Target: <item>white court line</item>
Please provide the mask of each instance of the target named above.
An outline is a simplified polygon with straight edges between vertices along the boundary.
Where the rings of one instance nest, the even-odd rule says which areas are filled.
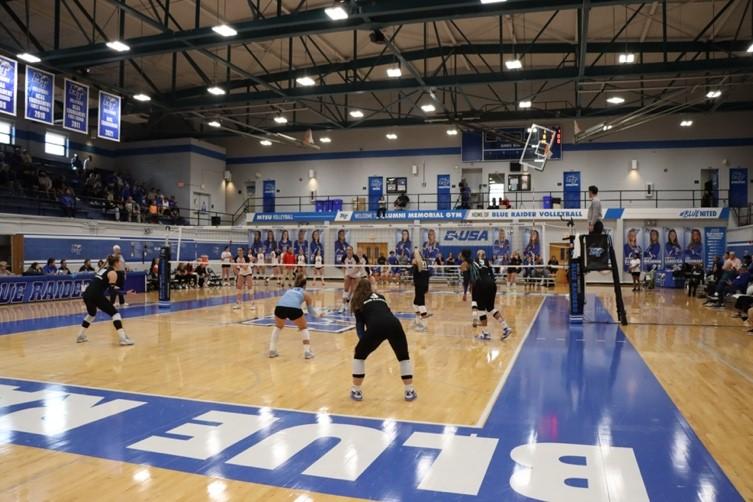
[[[517,361],[519,355],[531,331],[533,326],[536,322],[540,312],[547,298],[544,298],[540,303],[534,315],[530,324],[525,332],[522,340],[519,344],[505,371],[488,401],[486,406],[475,425],[476,428],[482,428],[484,427],[494,405],[496,403],[500,393],[509,376],[513,367]]]

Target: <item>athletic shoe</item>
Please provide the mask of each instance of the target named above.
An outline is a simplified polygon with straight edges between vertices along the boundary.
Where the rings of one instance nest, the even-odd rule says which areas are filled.
[[[121,309],[122,308],[129,307],[130,305],[126,302],[123,303],[119,305]]]
[[[88,339],[86,335],[84,334],[80,335],[79,335],[76,340],[76,343],[83,343],[88,342]]]
[[[404,397],[405,401],[412,401],[416,399],[417,398],[417,394],[415,390],[406,390],[404,393]]]
[[[501,340],[505,340],[510,336],[512,332],[512,328],[508,326],[503,328],[503,332],[502,335]]]
[[[362,401],[363,399],[363,394],[361,390],[359,390],[351,389],[350,394],[351,399],[355,401]]]
[[[314,358],[314,354],[313,351],[309,350],[305,350],[307,351],[304,351],[304,359],[310,359]]]
[[[129,346],[134,345],[134,342],[126,335],[124,335],[120,337],[119,344],[122,346]]]
[[[476,338],[480,340],[491,340],[491,336],[490,333],[486,332],[482,332],[481,334],[477,335],[477,337]]]
[[[237,310],[242,308],[241,304],[235,303],[237,304],[234,304],[232,308],[233,310]]]
[[[270,350],[268,353],[268,357],[271,358],[275,358],[279,356],[279,353],[275,350]]]

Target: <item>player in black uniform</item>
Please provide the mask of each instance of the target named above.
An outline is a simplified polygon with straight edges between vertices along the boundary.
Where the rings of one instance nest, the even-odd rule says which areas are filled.
[[[356,319],[356,328],[359,340],[355,348],[353,363],[353,385],[351,391],[351,398],[356,401],[361,401],[363,397],[361,386],[365,376],[365,360],[385,339],[389,342],[399,362],[401,378],[404,384],[404,400],[413,401],[417,396],[412,384],[412,364],[409,354],[406,336],[400,322],[392,313],[383,295],[373,292],[371,282],[364,278],[358,282],[351,301],[351,307]]]
[[[412,271],[414,286],[414,296],[413,305],[416,316],[414,323],[414,329],[417,331],[426,331],[425,319],[429,317],[426,307],[425,300],[425,296],[429,288],[430,273],[424,260],[420,250],[417,246],[414,250],[411,270]]]
[[[86,306],[87,313],[82,323],[76,343],[88,342],[86,331],[94,321],[96,316],[97,310],[101,310],[112,317],[113,323],[119,338],[119,344],[125,346],[135,344],[126,334],[123,328],[121,315],[111,302],[105,296],[109,288],[113,288],[118,289],[118,275],[115,270],[118,258],[114,256],[108,256],[106,266],[101,268],[96,272],[94,277],[82,295],[83,300]]]
[[[497,289],[493,268],[486,258],[484,249],[477,251],[477,259],[473,262],[470,270],[472,293],[474,300],[477,304],[478,310],[480,312],[479,321],[482,327],[481,333],[478,338],[484,340],[490,340],[491,336],[487,329],[487,315],[489,315],[501,323],[502,327],[502,341],[511,335],[512,330],[503,318],[501,313],[494,306]]]
[[[460,255],[462,259],[460,270],[462,274],[464,292],[463,301],[466,301],[467,291],[470,287],[471,293],[472,325],[474,328],[478,325],[479,319],[478,305],[475,291],[471,286],[471,270],[473,266],[473,261],[470,249],[463,249]]]

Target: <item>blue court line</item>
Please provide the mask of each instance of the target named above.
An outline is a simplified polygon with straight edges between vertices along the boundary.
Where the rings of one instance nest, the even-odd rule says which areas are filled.
[[[158,303],[148,304],[133,304],[119,311],[124,319],[160,314],[166,314],[195,309],[235,303],[235,294],[200,299],[172,302],[169,308],[159,308]],[[7,321],[0,323],[0,336],[35,330],[50,329],[81,324],[83,313],[56,316],[26,319],[14,321]],[[254,292],[252,299],[256,300],[280,296],[284,290]],[[98,312],[95,322],[109,321],[110,317],[103,313]],[[244,299],[248,300],[249,296],[245,294]]]
[[[55,435],[39,423],[35,433],[24,429],[38,422],[43,413],[0,419],[0,436],[5,442],[242,481],[351,497],[411,501],[478,500],[491,501],[556,500],[675,501],[710,500],[734,502],[743,500],[617,325],[604,323],[613,320],[598,299],[589,296],[587,316],[600,324],[568,325],[568,303],[565,297],[548,297],[544,302],[483,427],[450,426],[235,405],[2,378],[0,383],[28,392],[41,390],[100,396],[108,403],[117,399],[136,400],[139,406]],[[204,427],[216,425],[220,420],[196,418],[214,410],[249,419],[256,415],[272,419],[257,433],[250,432],[200,460],[179,453],[187,436],[177,437],[168,432],[181,424],[202,422]],[[466,442],[468,457],[461,456],[431,487],[421,486],[424,474],[438,462],[440,450],[452,441]],[[246,465],[231,460],[279,432],[271,441],[283,449],[247,457]],[[55,399],[40,395],[35,401],[0,408],[0,417],[29,408],[54,406]],[[156,436],[177,440],[170,451],[132,447],[135,443]],[[330,473],[303,473],[323,457],[334,452],[343,443],[344,455],[319,466]],[[367,377],[365,408],[371,395],[383,400],[385,394],[399,391],[399,385],[370,388]],[[315,433],[303,449],[288,456],[287,445]],[[354,480],[333,475],[359,466],[366,465]],[[257,466],[254,462],[266,463],[278,453],[287,459],[279,465]],[[489,352],[505,350],[502,341],[486,342]],[[348,371],[341,378],[343,399],[347,399]],[[373,460],[362,453],[371,448],[379,450]],[[419,393],[434,382],[416,382]],[[480,477],[477,486],[466,482],[475,475]],[[335,439],[341,433],[350,435],[340,443]],[[406,406],[422,406],[422,398]]]

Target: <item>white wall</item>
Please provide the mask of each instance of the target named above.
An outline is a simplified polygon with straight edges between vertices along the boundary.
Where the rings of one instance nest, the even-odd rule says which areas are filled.
[[[400,135],[398,141],[386,141],[383,129],[332,131],[327,132],[333,141],[318,152],[280,145],[264,148],[256,142],[238,138],[230,138],[222,142],[226,147],[235,190],[228,190],[227,207],[231,212],[245,200],[244,184],[248,180],[276,179],[278,197],[289,195],[308,197],[310,189],[308,175],[309,169],[316,170],[318,195],[360,194],[365,197],[367,179],[369,175],[408,176],[408,193],[436,194],[436,174],[451,174],[453,186],[460,180],[462,168],[482,168],[484,181],[492,172],[509,173],[509,162],[463,163],[459,155],[378,157],[331,160],[292,160],[284,162],[233,164],[231,159],[239,157],[261,157],[275,155],[305,155],[321,153],[370,151],[419,148],[460,147],[460,136],[446,136],[446,126],[423,126],[392,129]],[[720,169],[720,190],[728,188],[729,167],[753,167],[753,146],[705,148],[641,149],[628,144],[625,149],[567,151],[567,145],[573,142],[573,125],[571,120],[554,120],[546,122],[562,126],[564,147],[563,160],[549,162],[544,172],[533,172],[532,186],[535,191],[561,191],[562,173],[568,170],[579,170],[582,174],[582,190],[594,183],[602,190],[644,190],[647,182],[652,182],[662,198],[661,190],[685,190],[684,194],[674,194],[676,198],[691,198],[690,190],[701,190],[700,170],[711,167]],[[607,136],[598,142],[642,142],[666,140],[687,140],[753,138],[753,113],[725,113],[713,115],[687,116],[695,121],[692,128],[679,128],[679,116],[658,120],[641,127]],[[654,207],[655,199],[642,200],[623,206]],[[659,207],[673,207],[690,205],[686,203],[663,201]],[[629,166],[632,159],[639,161],[639,170],[631,173]],[[411,165],[419,165],[420,176],[411,176]],[[594,121],[578,121],[581,128],[588,128]],[[604,205],[620,205],[617,200]],[[753,201],[753,189],[748,197]],[[424,187],[424,165],[426,176]]]

